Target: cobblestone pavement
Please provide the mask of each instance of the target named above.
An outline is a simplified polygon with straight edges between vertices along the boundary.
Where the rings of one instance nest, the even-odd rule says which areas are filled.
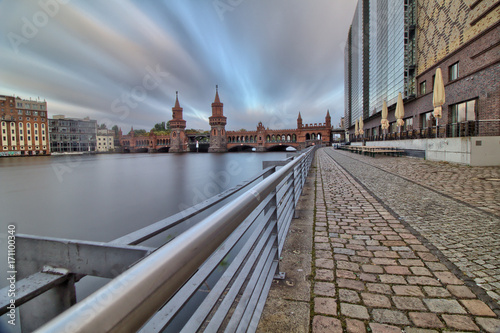
[[[361,156],[347,152],[341,152],[330,149],[326,152],[331,156],[382,201],[388,205],[398,215],[432,244],[437,247],[446,258],[452,262],[468,277],[473,280],[500,304],[500,217],[483,212],[479,207],[473,207],[405,179],[383,171],[389,169],[388,165],[394,164],[407,165],[406,169],[418,173],[422,171],[414,171],[423,165],[421,161],[417,159],[384,157],[359,159]],[[451,166],[427,162],[430,166],[422,169],[433,169],[441,174],[440,167],[447,169]],[[455,179],[455,186],[460,186],[460,181]],[[415,162],[415,167],[409,166]],[[374,163],[378,168],[373,167]],[[468,167],[472,170],[477,169]]]
[[[450,259],[469,260],[467,256],[482,256],[483,252],[476,248],[485,246],[485,237],[494,242],[493,229],[498,233],[498,217],[474,208],[365,163],[360,162],[328,148],[317,151],[314,226],[313,269],[311,276],[311,326],[313,332],[442,332],[447,331],[496,332],[500,330],[499,308],[496,302],[470,281],[463,282],[465,277],[440,252],[446,252]],[[493,263],[500,257],[489,249],[491,259],[476,263],[481,270],[487,263]],[[454,212],[458,209],[471,216],[466,218]],[[414,204],[422,201],[422,205],[413,214]],[[498,261],[490,270],[498,272]],[[441,247],[439,252],[432,244]],[[468,224],[473,224],[471,228],[464,228]],[[476,243],[475,236],[481,238]]]
[[[486,211],[500,216],[500,166],[486,167],[473,167],[451,163],[427,161],[427,160],[411,158],[392,159],[389,157],[380,157],[374,158],[342,151],[336,151],[351,157],[390,172],[417,183],[423,186],[437,191]]]

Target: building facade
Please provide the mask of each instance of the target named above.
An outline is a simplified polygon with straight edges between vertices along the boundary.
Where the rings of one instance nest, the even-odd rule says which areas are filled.
[[[19,156],[42,155],[50,155],[50,150],[48,132],[47,107],[46,101],[34,100],[29,100],[16,97],[0,95],[0,156]]]
[[[112,152],[115,150],[115,146],[114,141],[115,133],[113,130],[103,129],[98,129],[97,131],[96,142],[96,147],[98,152]]]
[[[71,118],[67,118],[63,115],[55,115],[53,119],[49,119],[50,146],[53,153],[67,153],[90,152],[95,152],[97,148],[97,120],[92,120],[87,117],[83,119]]]
[[[457,0],[444,0],[439,2],[420,0],[393,1],[389,0],[360,0],[347,40],[345,52],[345,128],[352,140],[356,140],[354,133],[355,122],[362,114],[365,133],[363,140],[375,140],[401,138],[414,139],[440,137],[495,136],[500,135],[500,26],[500,7],[498,1],[482,0],[477,1]],[[432,114],[434,76],[437,68],[441,68],[444,80],[446,97],[442,118],[437,120]],[[397,95],[400,91],[404,97],[404,126],[398,128],[394,113]],[[384,135],[380,127],[382,104],[384,100],[388,103],[390,128]],[[361,36],[370,44],[359,52],[359,33],[353,32],[360,27],[359,20],[363,20],[368,26]],[[367,58],[369,73],[362,75],[368,84],[368,89],[359,90],[359,72],[366,67]],[[369,106],[360,111],[358,99],[365,100],[368,96]],[[369,10],[363,18],[359,13],[360,8]],[[356,52],[364,53],[364,58],[358,56]]]

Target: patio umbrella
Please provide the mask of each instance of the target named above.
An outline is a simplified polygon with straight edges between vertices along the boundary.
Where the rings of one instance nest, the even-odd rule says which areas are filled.
[[[404,118],[404,108],[402,96],[400,92],[399,91],[398,97],[397,104],[395,112],[395,115],[397,119],[397,125],[401,127],[404,125],[403,116]]]
[[[362,117],[362,115],[359,120],[359,134],[362,135],[364,134],[364,130],[363,129],[364,125]]]
[[[389,123],[387,119],[388,117],[388,110],[386,101],[384,99],[383,103],[382,112],[381,126],[382,130],[388,129],[389,127]]]
[[[435,118],[438,119],[442,117],[442,106],[445,102],[445,92],[443,79],[441,69],[437,68],[435,76],[435,79],[433,91],[433,99],[434,113],[433,113]]]
[[[438,125],[438,121],[442,116],[442,106],[445,102],[445,92],[443,79],[441,69],[437,67],[436,71],[433,92],[433,102],[434,110],[433,114],[436,119],[436,137],[438,137],[439,128]]]
[[[358,122],[358,120],[356,120],[355,125],[355,135],[357,136],[359,134],[359,130],[358,127],[359,129],[358,125],[359,127]]]

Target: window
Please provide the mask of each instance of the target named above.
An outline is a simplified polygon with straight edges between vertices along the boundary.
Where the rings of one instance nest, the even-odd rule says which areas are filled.
[[[420,83],[420,93],[421,95],[426,94],[426,81],[424,81]]]
[[[432,127],[436,126],[436,120],[433,115],[433,112],[432,111],[422,114],[421,115],[421,128],[425,128]]]
[[[459,76],[459,64],[457,61],[456,63],[450,66],[449,69],[449,81],[451,81],[457,79]]]
[[[472,100],[466,102],[455,104],[451,106],[451,123],[456,123],[468,121],[476,121],[475,111],[476,105],[476,100]]]
[[[18,110],[18,114],[21,115],[23,115],[23,111],[22,110]]]
[[[413,130],[413,117],[408,118],[404,119],[404,130],[407,131]]]

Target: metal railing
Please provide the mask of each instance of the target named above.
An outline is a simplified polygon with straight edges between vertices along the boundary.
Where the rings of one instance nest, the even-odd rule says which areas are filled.
[[[298,201],[316,149],[311,148],[304,152],[267,168],[257,177],[236,189],[230,190],[176,215],[108,243],[72,242],[80,249],[85,248],[92,257],[102,250],[122,253],[129,252],[127,260],[117,260],[114,264],[120,267],[111,272],[105,263],[95,271],[103,270],[98,275],[116,277],[103,287],[41,327],[37,332],[121,332],[125,331],[158,332],[176,324],[176,331],[191,332],[200,330],[209,331],[255,331],[273,278],[277,276],[279,257]],[[251,184],[262,176],[263,180],[166,244],[156,249],[132,246],[152,237],[218,203]],[[60,274],[52,278],[45,290],[69,281],[72,288],[76,277],[93,272],[93,267],[82,268],[77,265],[70,265],[72,261],[82,262],[73,258],[64,258],[57,267]],[[56,243],[64,247],[71,243],[25,236],[25,240]],[[189,307],[190,317],[179,324],[177,315]],[[46,266],[43,272],[37,272],[24,280],[40,274],[51,275]],[[22,301],[32,298],[44,291],[39,290]],[[198,302],[195,306],[189,305],[195,298]]]
[[[395,140],[420,139],[431,138],[445,138],[462,137],[485,136],[496,136],[500,135],[500,120],[496,119],[497,120],[482,120],[461,122],[428,127],[420,129],[403,130],[400,132],[375,135],[371,135],[352,137],[350,141],[353,142],[372,141]]]

